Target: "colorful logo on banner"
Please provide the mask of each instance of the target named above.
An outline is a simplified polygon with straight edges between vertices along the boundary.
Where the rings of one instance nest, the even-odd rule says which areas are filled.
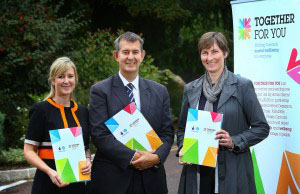
[[[299,84],[300,84],[300,60],[297,61],[297,57],[298,53],[296,48],[293,48],[291,54],[288,66],[286,72],[287,70],[287,73],[293,80]]]
[[[251,38],[250,34],[251,30],[251,24],[250,26],[251,20],[251,18],[246,18],[242,19],[239,19],[239,25],[240,23],[238,31],[239,33],[239,40],[242,40],[240,39],[244,40],[249,39]]]
[[[278,194],[287,193],[300,193],[300,167],[299,169],[300,163],[300,154],[296,154],[291,152],[285,151],[283,154],[281,168],[279,177],[277,189],[276,193]]]

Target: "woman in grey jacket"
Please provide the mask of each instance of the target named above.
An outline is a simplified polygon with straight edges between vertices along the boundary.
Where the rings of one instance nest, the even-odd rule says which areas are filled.
[[[184,165],[180,181],[178,194],[209,194],[213,193],[228,194],[255,194],[256,190],[254,178],[254,173],[250,151],[250,147],[260,142],[268,136],[269,132],[269,127],[260,104],[257,98],[252,82],[248,79],[237,76],[228,70],[225,64],[225,60],[229,53],[226,37],[219,32],[208,32],[201,36],[198,44],[198,48],[202,63],[206,70],[204,75],[185,86],[177,135],[178,151],[179,157],[182,155],[181,150],[183,144],[188,108],[192,108],[206,111],[224,113],[222,129],[216,133],[216,137],[219,141],[219,145],[217,163],[217,169],[208,167],[193,165],[181,162],[179,158],[179,163]]]

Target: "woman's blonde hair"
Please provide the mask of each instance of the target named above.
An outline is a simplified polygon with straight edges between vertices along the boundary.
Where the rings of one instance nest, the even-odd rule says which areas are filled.
[[[50,93],[47,96],[44,100],[46,100],[55,96],[55,87],[52,83],[55,79],[58,76],[65,73],[71,66],[74,70],[76,84],[78,81],[78,76],[77,71],[75,65],[71,59],[67,57],[59,57],[61,58],[57,58],[52,64],[50,68],[48,81],[51,87]],[[73,92],[74,92],[73,90],[70,96],[70,99],[74,99]]]

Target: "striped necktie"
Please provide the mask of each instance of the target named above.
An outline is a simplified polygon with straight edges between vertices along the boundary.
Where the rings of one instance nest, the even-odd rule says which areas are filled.
[[[133,93],[133,87],[134,87],[132,83],[128,83],[126,86],[126,90],[130,100],[130,102],[134,102],[135,106],[136,105]]]

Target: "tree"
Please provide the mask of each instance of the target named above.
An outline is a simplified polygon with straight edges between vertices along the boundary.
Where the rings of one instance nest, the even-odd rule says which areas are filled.
[[[225,33],[229,41],[230,48],[232,48],[232,18],[230,1],[222,0],[155,0],[151,1],[147,0],[129,0],[121,1],[117,0],[105,1],[89,0],[92,14],[92,29],[102,29],[111,28],[114,33],[121,28],[127,31],[131,31],[142,34],[145,39],[145,45],[146,51],[152,55],[155,60],[155,65],[162,69],[167,68],[180,75],[188,82],[203,73],[204,69],[201,64],[197,48],[198,39],[204,32],[213,31],[220,31]],[[229,56],[228,64],[232,63],[232,55]]]
[[[4,133],[6,140],[6,145],[11,146],[16,144],[23,133],[21,133],[16,119],[20,113],[17,109],[27,107],[33,103],[30,95],[39,95],[48,90],[47,77],[48,70],[52,62],[58,57],[66,54],[72,50],[74,36],[79,30],[83,28],[86,22],[80,21],[81,12],[75,12],[59,17],[56,15],[61,15],[60,10],[64,3],[60,0],[58,4],[52,5],[50,0],[42,0],[38,1],[30,0],[2,0],[0,4],[0,65],[0,79],[1,83],[0,88],[0,111],[6,114]]]

